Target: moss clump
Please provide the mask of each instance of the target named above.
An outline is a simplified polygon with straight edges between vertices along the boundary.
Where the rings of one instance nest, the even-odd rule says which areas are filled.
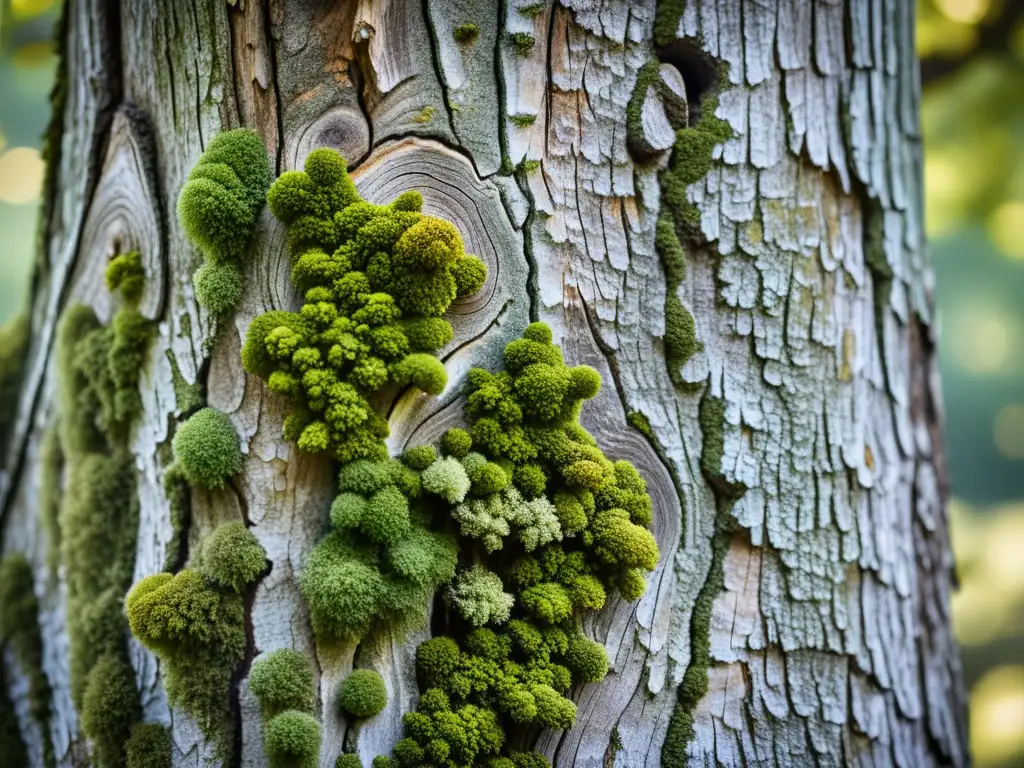
[[[201,556],[194,567],[184,569],[175,575],[162,573],[146,577],[133,587],[125,600],[124,607],[132,634],[162,660],[165,667],[165,688],[169,702],[190,714],[209,738],[220,741],[225,750],[224,735],[228,727],[228,697],[234,668],[243,659],[245,648],[244,607],[241,593],[258,575],[253,566],[257,559],[252,540],[246,539],[242,545],[246,552],[241,558],[215,551],[251,534],[239,534],[234,524],[228,524],[228,532],[214,531],[200,546]],[[258,557],[266,558],[261,549]]]
[[[335,764],[335,768],[362,768],[362,764],[358,756],[353,753],[345,753],[337,757]]]
[[[634,601],[644,593],[647,572],[655,568],[660,554],[649,527],[654,516],[644,482],[630,462],[609,460],[578,422],[583,402],[599,393],[600,377],[592,368],[567,366],[546,325],[535,323],[505,348],[505,370],[495,373],[474,369],[469,373],[466,409],[471,431],[451,430],[440,440],[443,457],[422,472],[423,497],[445,503],[459,530],[468,561],[477,564],[458,573],[447,593],[454,637],[435,637],[417,650],[417,675],[422,696],[417,710],[405,716],[406,738],[396,746],[392,757],[401,767],[444,764],[533,766],[546,764],[541,756],[516,752],[499,758],[509,730],[533,727],[564,729],[572,725],[577,710],[567,695],[573,684],[601,681],[609,669],[605,648],[584,636],[578,627],[583,614],[602,608],[610,591]],[[451,721],[463,723],[459,733],[444,726]],[[468,731],[479,737],[468,741],[461,735]]]
[[[214,315],[221,316],[229,314],[240,301],[243,288],[243,276],[241,270],[236,265],[229,263],[208,262],[199,268],[193,275],[193,280],[197,301]]]
[[[43,649],[39,618],[39,608],[31,565],[21,553],[12,553],[0,560],[0,643],[7,643],[14,653],[23,674],[28,680],[30,710],[43,735],[45,763],[49,766],[55,762],[49,730],[51,689],[43,669]]]
[[[545,10],[546,6],[544,3],[533,3],[528,5],[519,7],[518,12],[519,14],[528,18],[534,18],[539,15]]]
[[[242,281],[240,262],[247,249],[255,228],[257,216],[263,205],[272,176],[266,151],[259,136],[246,128],[219,133],[210,143],[198,160],[180,194],[178,201],[178,217],[188,237],[202,252],[206,263],[195,275],[196,296],[200,304],[219,317],[229,313],[240,298]]]
[[[168,729],[161,725],[153,723],[139,723],[132,728],[130,736],[125,746],[126,756],[126,768],[171,768],[172,760],[172,744],[171,735]]]
[[[173,442],[176,463],[189,483],[210,489],[222,488],[228,479],[242,470],[242,459],[237,432],[227,415],[213,408],[204,408],[196,413],[177,429]]]
[[[531,55],[535,46],[535,37],[531,34],[523,32],[517,32],[509,35],[509,41],[518,56],[523,57],[527,57]]]
[[[466,23],[455,27],[453,31],[453,36],[456,41],[463,44],[467,44],[475,42],[479,35],[479,29],[476,24]]]
[[[355,718],[370,718],[383,710],[387,702],[387,690],[383,679],[376,671],[368,669],[356,669],[343,681],[338,694],[338,706],[342,711]]]
[[[30,325],[27,315],[23,314],[3,324],[0,328],[0,454],[6,451],[7,443],[17,413],[18,399],[28,346]]]
[[[218,526],[204,541],[198,557],[198,565],[208,578],[219,586],[241,593],[247,585],[256,581],[265,569],[267,564],[264,550],[254,535],[239,521]]]
[[[117,255],[108,263],[105,273],[105,277],[108,290],[112,293],[120,292],[127,302],[134,304],[138,302],[142,296],[145,285],[145,275],[141,255],[137,250]]]
[[[300,313],[270,312],[255,319],[249,329],[242,358],[247,370],[266,379],[270,389],[287,397],[296,405],[285,424],[285,438],[296,440],[300,449],[312,452],[327,451],[343,463],[359,458],[384,459],[387,425],[370,404],[369,398],[387,386],[412,384],[429,393],[438,394],[447,382],[443,367],[433,356],[439,342],[450,340],[450,327],[441,317],[453,301],[479,287],[476,281],[460,280],[460,275],[470,274],[464,263],[483,263],[465,254],[460,236],[450,223],[418,213],[423,199],[416,193],[403,194],[390,206],[371,205],[359,199],[341,156],[329,148],[311,152],[304,171],[285,172],[272,186],[267,196],[272,212],[288,226],[293,263],[292,282],[306,297]]]
[[[89,672],[81,714],[81,726],[92,745],[92,755],[98,766],[105,768],[124,765],[126,760],[126,745],[131,735],[133,725],[142,716],[133,668],[124,654],[110,653],[100,658]]]
[[[272,768],[314,768],[318,765],[321,731],[319,722],[308,713],[289,710],[277,715],[269,720],[264,729],[264,747]]]
[[[308,660],[302,653],[292,649],[280,649],[259,656],[254,662],[248,678],[249,688],[259,701],[261,713],[265,719],[269,719],[286,710],[293,710],[312,713],[314,706],[315,686],[312,669]]]
[[[530,160],[524,159],[519,163],[518,168],[526,174],[530,174],[541,168],[541,161],[537,160]]]
[[[534,114],[519,113],[517,114],[513,114],[509,116],[509,120],[515,125],[522,128],[533,125],[536,121],[538,115]]]

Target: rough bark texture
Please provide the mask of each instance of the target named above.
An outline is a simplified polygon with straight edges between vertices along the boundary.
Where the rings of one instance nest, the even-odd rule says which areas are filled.
[[[49,737],[60,765],[83,765],[86,752],[70,697],[62,582],[49,576],[39,511],[42,439],[55,413],[54,331],[58,317],[73,302],[89,303],[105,321],[112,309],[102,276],[108,257],[134,247],[143,253],[149,279],[140,310],[160,323],[140,385],[146,414],[133,435],[141,506],[135,578],[159,571],[176,541],[162,480],[183,386],[199,383],[209,403],[231,414],[247,452],[244,476],[223,492],[192,495],[188,542],[226,520],[246,520],[273,562],[251,602],[249,654],[292,646],[318,659],[326,767],[349,741],[365,761],[391,748],[417,693],[411,664],[418,635],[329,653],[316,648],[295,576],[324,526],[332,492],[332,468],[280,439],[283,404],[241,368],[238,352],[250,319],[269,308],[295,308],[282,227],[264,212],[239,311],[220,333],[194,299],[191,277],[200,260],[172,213],[177,194],[207,139],[239,124],[258,129],[280,171],[297,167],[313,147],[334,146],[348,159],[362,196],[381,203],[410,188],[423,192],[425,212],[451,220],[491,270],[484,290],[454,308],[455,339],[442,354],[451,382],[440,398],[407,395],[392,406],[390,449],[433,438],[459,419],[460,382],[470,365],[489,365],[532,318],[550,323],[570,362],[596,366],[606,386],[582,417],[609,455],[631,459],[649,483],[662,559],[640,604],[613,603],[585,628],[608,647],[614,674],[577,692],[579,715],[571,731],[541,734],[536,745],[560,766],[660,766],[670,722],[693,718],[694,737],[666,757],[674,765],[962,765],[966,760],[964,700],[947,607],[953,576],[945,513],[946,486],[929,267],[922,229],[917,63],[914,57],[912,4],[898,0],[708,0],[695,1],[562,0],[529,8],[524,0],[363,0],[115,3],[69,0],[61,33],[63,86],[43,242],[31,305],[32,343],[0,488],[4,552],[24,551],[35,565],[46,674],[54,695],[48,734],[29,717],[24,669],[6,652],[4,679],[34,765]],[[661,55],[667,88],[688,93],[691,125],[709,88],[719,90],[716,112],[733,134],[714,149],[710,172],[686,191],[697,215],[677,296],[693,317],[699,349],[676,372],[665,365],[665,273],[654,242],[661,195],[658,177],[670,154],[674,130],[655,88],[642,95],[642,134],[629,143],[626,112],[641,66]],[[132,653],[147,719],[172,725],[176,766],[198,765],[213,752],[193,723],[167,707],[155,658],[135,644]],[[382,672],[391,691],[386,711],[356,732],[330,704],[357,652]],[[235,712],[242,765],[263,765],[258,710],[242,679]],[[708,688],[697,702],[677,690],[688,673]],[[474,42],[458,42],[453,30],[466,22],[478,25]],[[513,45],[515,32],[533,35],[533,47]]]

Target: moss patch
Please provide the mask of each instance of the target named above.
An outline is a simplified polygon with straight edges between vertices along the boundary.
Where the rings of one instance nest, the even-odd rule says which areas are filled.
[[[535,37],[531,34],[523,32],[517,32],[509,35],[509,41],[517,55],[521,57],[529,57],[532,53],[536,42]]]
[[[22,737],[14,706],[9,697],[5,665],[0,664],[0,749],[6,760],[10,761],[10,765],[28,765],[27,749]]]
[[[171,735],[168,729],[161,725],[153,723],[139,723],[132,728],[131,734],[126,745],[126,768],[171,768],[172,762],[172,744]]]
[[[177,208],[179,220],[189,238],[202,252],[205,264],[193,275],[197,301],[217,317],[229,314],[238,303],[242,292],[241,263],[251,241],[272,175],[267,154],[259,135],[248,129],[237,129],[217,134],[198,160],[180,194]]]
[[[537,115],[533,114],[513,114],[509,116],[509,120],[518,127],[524,128],[533,125],[537,119]]]
[[[23,673],[28,680],[30,709],[43,734],[44,758],[47,767],[54,764],[54,756],[49,726],[51,690],[43,669],[43,649],[39,618],[39,607],[34,588],[34,580],[30,564],[22,553],[11,553],[0,562],[0,642],[9,644],[17,659]]]
[[[687,748],[694,736],[694,712],[697,705],[708,691],[708,674],[712,661],[710,653],[710,629],[714,599],[724,588],[723,562],[729,545],[730,533],[721,526],[712,539],[712,563],[706,580],[697,597],[690,621],[691,659],[682,682],[677,690],[677,700],[662,747],[662,768],[682,768],[688,764]]]
[[[232,528],[237,524],[229,524],[216,530],[201,543],[198,561],[176,574],[162,573],[147,577],[136,584],[129,593],[124,604],[132,634],[162,660],[165,667],[165,689],[170,703],[188,713],[200,726],[208,738],[217,742],[224,756],[229,748],[226,738],[229,727],[229,694],[234,669],[244,656],[246,644],[242,590],[255,580],[262,570],[254,568],[256,559],[265,560],[265,554],[248,532],[240,533]],[[231,543],[238,545],[234,552],[218,551]]]
[[[479,27],[475,24],[467,23],[456,26],[453,31],[453,36],[456,41],[463,44],[469,44],[475,42],[479,36]]]
[[[23,314],[3,324],[0,328],[0,455],[5,455],[10,435],[17,414],[20,389],[28,347],[30,324],[27,316]]]

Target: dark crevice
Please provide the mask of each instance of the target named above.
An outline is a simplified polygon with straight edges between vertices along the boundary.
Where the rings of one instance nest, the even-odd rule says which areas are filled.
[[[363,71],[359,57],[355,56],[349,62],[349,74],[353,84],[358,106],[366,122],[368,134],[368,151],[361,157],[347,164],[350,171],[359,166],[369,155],[374,145],[374,126],[365,97],[365,89],[367,85],[367,79]]]
[[[460,143],[454,122],[454,113],[449,102],[447,82],[439,58],[439,49],[438,32],[431,20],[429,10],[429,0],[422,0],[421,10],[429,41],[431,64],[441,92],[441,99],[447,115],[449,128],[456,143]],[[471,155],[470,159],[474,164],[474,169],[479,177],[480,174]]]
[[[665,45],[658,47],[655,52],[659,61],[669,64],[676,68],[682,76],[686,87],[686,98],[690,115],[689,124],[694,125],[700,120],[702,101],[706,95],[716,92],[719,88],[721,64],[704,52],[697,42],[685,39],[677,39]]]

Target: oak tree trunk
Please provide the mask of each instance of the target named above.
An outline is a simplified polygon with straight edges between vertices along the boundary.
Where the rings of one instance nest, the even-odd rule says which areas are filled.
[[[261,134],[278,173],[298,167],[314,147],[333,146],[347,158],[361,195],[376,203],[418,189],[429,213],[452,221],[490,269],[484,290],[452,308],[455,339],[442,353],[451,381],[439,398],[408,394],[391,407],[389,449],[437,436],[459,418],[461,381],[471,365],[489,365],[533,318],[549,322],[569,361],[597,367],[606,385],[582,417],[606,452],[633,460],[651,489],[661,560],[639,605],[615,601],[584,628],[607,646],[614,673],[577,691],[578,717],[570,731],[541,733],[535,745],[559,766],[760,765],[961,765],[966,762],[965,705],[948,607],[953,572],[946,517],[947,486],[935,352],[934,301],[922,226],[918,67],[914,53],[912,3],[895,0],[565,0],[240,0],[236,2],[68,0],[59,39],[62,55],[41,250],[32,289],[30,347],[0,484],[3,553],[24,552],[33,566],[43,647],[42,667],[53,696],[44,727],[29,712],[27,672],[9,647],[3,655],[4,684],[32,765],[41,765],[48,740],[59,765],[85,765],[88,751],[69,692],[62,570],[51,576],[40,499],[50,475],[40,461],[48,427],[57,416],[55,330],[65,308],[85,302],[106,322],[113,308],[102,274],[111,255],[140,250],[149,280],[139,309],[159,324],[139,384],[145,412],[131,436],[140,502],[134,579],[156,573],[221,521],[245,520],[273,563],[247,604],[248,651],[232,703],[238,762],[263,766],[259,714],[243,675],[255,653],[293,646],[317,660],[324,738],[320,764],[330,766],[347,742],[365,761],[390,749],[417,694],[411,663],[421,633],[341,654],[318,652],[295,577],[325,525],[334,469],[282,439],[283,402],[242,369],[238,353],[250,320],[270,308],[295,309],[282,226],[263,212],[239,310],[221,330],[195,301],[191,277],[201,259],[175,218],[174,200],[206,142],[223,129],[249,125]],[[192,493],[187,531],[178,537],[161,480],[188,390],[230,415],[242,438],[246,470],[226,492]],[[212,752],[193,723],[167,706],[156,659],[132,641],[131,653],[146,719],[172,726],[175,766],[200,765]],[[384,713],[356,731],[330,704],[357,651],[384,674],[391,695]],[[698,178],[685,178],[685,199],[669,195],[674,131],[705,118],[702,108],[728,124]],[[685,273],[655,243],[658,215],[686,206]],[[670,729],[690,719],[694,736],[663,747]],[[643,65],[661,60],[650,87],[636,88]],[[463,24],[476,24],[476,37],[454,32]]]

